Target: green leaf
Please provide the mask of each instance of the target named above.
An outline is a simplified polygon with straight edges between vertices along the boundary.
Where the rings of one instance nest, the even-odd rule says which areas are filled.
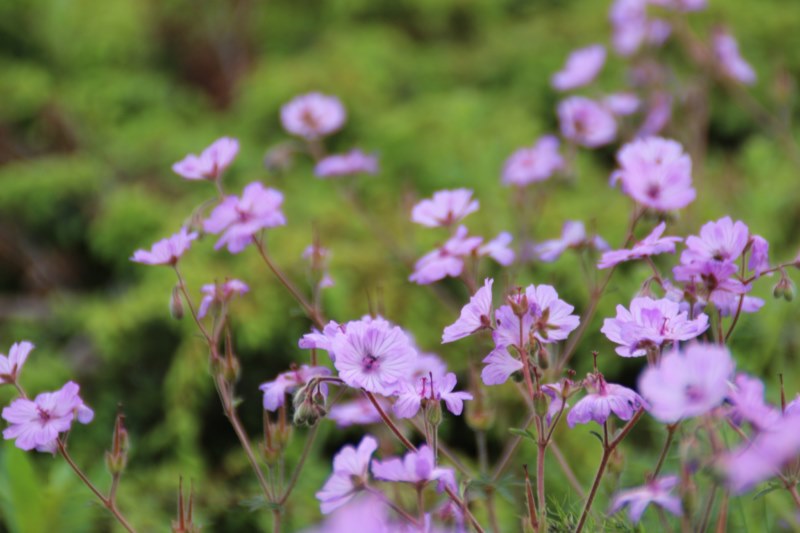
[[[524,438],[527,438],[535,442],[536,440],[535,436],[528,430],[524,429],[516,428],[509,428],[509,432],[514,435]]]

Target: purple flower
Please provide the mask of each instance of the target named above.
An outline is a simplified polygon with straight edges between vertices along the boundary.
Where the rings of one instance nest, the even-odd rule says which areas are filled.
[[[639,99],[635,94],[629,93],[612,93],[603,98],[602,103],[607,108],[616,116],[625,116],[630,115],[639,110],[641,103]]]
[[[524,365],[521,361],[510,354],[506,346],[500,346],[491,352],[483,361],[488,365],[484,367],[481,373],[481,378],[484,384],[489,386],[502,384],[506,382],[513,373],[522,370]]]
[[[394,405],[394,413],[400,418],[411,418],[415,416],[422,406],[423,402],[439,402],[443,400],[451,413],[458,416],[462,413],[464,400],[473,400],[472,394],[465,392],[453,392],[458,380],[454,373],[450,372],[438,379],[424,376],[410,381],[402,382],[396,393],[398,397]]]
[[[350,445],[345,446],[334,456],[333,465],[333,472],[323,487],[315,496],[321,503],[320,507],[323,514],[327,514],[344,505],[356,494],[365,487],[368,479],[368,470],[372,455],[378,447],[378,443],[374,437],[367,435],[362,440],[356,449]]]
[[[186,228],[182,228],[179,232],[167,238],[161,240],[153,244],[150,251],[141,249],[134,252],[131,261],[150,265],[165,265],[174,266],[180,258],[191,246],[191,242],[197,238],[197,233],[193,232],[189,233]]]
[[[671,94],[666,92],[657,92],[652,95],[648,104],[647,113],[642,124],[637,132],[637,137],[647,138],[658,134],[669,124],[672,117],[673,98]]]
[[[563,391],[565,383],[568,383],[571,388],[572,382],[565,379],[564,383],[542,384],[541,389],[550,399],[550,401],[546,416],[546,421],[549,426],[554,418],[559,412],[569,408],[569,404],[565,401]]]
[[[414,206],[411,215],[411,221],[430,227],[452,226],[468,215],[478,210],[480,202],[472,199],[473,191],[466,189],[457,189],[455,190],[444,190],[436,192],[431,199],[422,200]]]
[[[624,507],[628,505],[628,516],[632,522],[638,523],[647,506],[652,503],[664,509],[677,516],[682,514],[680,498],[670,494],[672,490],[678,483],[678,476],[671,475],[655,479],[640,487],[623,491],[614,496],[609,513],[614,514]]]
[[[586,386],[589,393],[572,407],[567,417],[567,422],[570,427],[574,427],[577,423],[586,424],[593,421],[602,426],[612,412],[622,420],[630,420],[636,411],[645,404],[642,398],[634,391],[621,385],[606,383],[602,376],[594,376],[587,379]]]
[[[433,283],[447,277],[457,277],[461,275],[464,265],[464,257],[470,255],[477,250],[482,241],[482,237],[472,237],[468,236],[466,227],[460,225],[455,234],[441,247],[425,255],[416,262],[414,271],[409,278],[409,280],[421,285]]]
[[[691,160],[678,142],[657,137],[652,137],[633,141],[623,146],[616,157],[621,168],[612,174],[611,182],[621,181],[623,191],[641,205],[661,212],[675,210],[685,207],[695,199],[696,192],[692,186],[691,167]]]
[[[766,429],[779,421],[781,416],[780,410],[764,402],[764,385],[762,381],[746,374],[741,373],[736,375],[727,399],[733,405],[728,414],[732,422],[740,426],[745,420],[759,430]]]
[[[332,361],[335,361],[335,354],[332,353],[332,341],[338,335],[343,333],[346,325],[341,325],[334,321],[331,321],[324,326],[322,333],[315,328],[312,329],[312,333],[305,334],[298,342],[298,346],[302,349],[320,349],[329,352]]]
[[[681,263],[686,265],[696,262],[712,261],[723,262],[734,262],[742,255],[749,241],[749,229],[742,221],[733,222],[730,217],[726,216],[719,220],[706,223],[701,227],[699,236],[688,236],[685,242],[687,249],[681,253]]]
[[[734,80],[746,85],[751,85],[755,83],[756,79],[756,74],[751,65],[744,60],[740,54],[738,44],[733,36],[727,32],[721,30],[716,32],[713,38],[713,48],[716,59],[725,75]]]
[[[54,452],[59,434],[69,431],[74,419],[86,425],[95,417],[93,411],[85,405],[79,396],[79,386],[71,380],[58,391],[41,393],[33,400],[18,397],[2,410],[2,417],[11,425],[2,432],[5,439],[16,439],[15,445],[22,450],[33,450]]]
[[[621,305],[616,306],[617,314],[614,319],[606,318],[601,331],[609,340],[620,345],[615,352],[624,357],[646,356],[649,347],[660,348],[667,344],[694,339],[708,329],[708,315],[700,314],[695,318],[690,320],[686,311],[681,312],[679,303],[666,299],[654,300],[648,297],[639,297],[632,300],[629,311]]]
[[[557,111],[562,135],[575,143],[588,148],[596,148],[610,143],[615,139],[617,132],[616,120],[611,112],[599,103],[585,97],[573,96],[561,101],[558,105]]]
[[[281,112],[281,120],[284,128],[291,134],[311,140],[326,136],[337,131],[343,126],[346,119],[346,111],[338,98],[322,94],[318,92],[314,92],[296,97],[282,107]]]
[[[611,267],[623,262],[629,261],[666,253],[675,253],[676,243],[683,241],[680,237],[662,237],[663,232],[665,231],[666,223],[662,222],[656,226],[650,234],[641,241],[633,245],[631,249],[626,249],[609,251],[603,254],[598,264],[598,268],[603,269]]]
[[[491,327],[492,305],[492,289],[493,279],[486,278],[483,285],[471,298],[468,304],[462,308],[459,319],[454,323],[443,330],[442,343],[448,343],[468,336],[482,329]]]
[[[417,354],[407,334],[399,326],[393,326],[384,320],[366,321],[362,320],[348,323],[344,333],[333,338],[332,349],[335,354],[334,365],[339,373],[339,377],[349,386],[386,395],[391,395],[399,383],[406,379],[413,367]]]
[[[565,162],[559,152],[559,139],[551,134],[542,137],[531,147],[522,148],[513,153],[505,162],[502,174],[502,184],[507,185],[524,186],[550,178],[554,173],[563,168]]]
[[[762,237],[758,235],[753,235],[750,240],[751,246],[750,251],[751,255],[748,264],[748,268],[758,276],[770,268],[769,261],[769,243]]]
[[[554,89],[561,91],[566,91],[575,89],[586,85],[592,82],[597,76],[601,70],[605,62],[606,56],[606,51],[604,46],[597,44],[573,51],[568,58],[562,70],[554,74],[551,79],[551,83]]]
[[[507,232],[502,232],[494,239],[481,246],[477,250],[477,255],[490,257],[499,264],[503,266],[508,266],[514,261],[515,253],[509,246],[513,238],[511,234]]]
[[[370,493],[366,493],[352,499],[348,504],[341,507],[334,512],[323,522],[319,525],[303,531],[307,533],[351,533],[355,530],[366,531],[376,533],[397,533],[388,519],[388,507],[380,497]]]
[[[224,137],[217,140],[208,147],[202,151],[200,155],[190,154],[172,166],[173,171],[186,179],[193,180],[216,180],[233,161],[239,150],[239,144],[237,140],[229,137]]]
[[[683,353],[676,348],[663,356],[657,365],[648,367],[641,375],[639,381],[639,391],[649,406],[648,411],[661,422],[668,423],[705,414],[721,404],[728,394],[729,390],[728,382],[732,377],[735,366],[727,347],[709,344],[690,344]]]
[[[689,282],[687,289],[695,293],[695,297],[699,300],[711,301],[726,317],[738,307],[739,300],[751,287],[732,277],[738,270],[734,263],[709,260],[711,261],[696,261],[674,267],[673,272],[676,280]],[[764,303],[760,299],[744,296],[742,311],[747,312],[756,312]]]
[[[382,461],[375,460],[372,464],[372,474],[377,479],[396,482],[405,482],[419,485],[423,485],[431,481],[438,481],[437,491],[442,492],[446,487],[457,491],[454,472],[452,468],[437,467],[432,450],[427,445],[423,445],[416,452],[410,451],[402,458],[393,458]]]
[[[283,195],[277,190],[265,187],[259,182],[253,182],[245,187],[241,197],[231,196],[226,197],[212,212],[204,222],[204,231],[214,234],[223,233],[216,244],[215,250],[227,245],[229,253],[240,253],[262,229],[286,225],[286,219],[281,209],[283,201]]]
[[[669,24],[662,20],[648,18],[646,11],[648,0],[616,0],[612,6],[609,17],[611,21],[613,30],[613,41],[615,49],[620,55],[629,56],[636,52],[644,44],[661,45],[668,37],[671,31]]]
[[[566,221],[563,226],[562,231],[561,238],[542,242],[534,247],[534,253],[542,262],[551,262],[557,260],[567,249],[577,249],[589,247],[599,250],[608,250],[608,245],[600,236],[587,237],[586,231],[583,222],[579,221]]]
[[[16,383],[22,368],[30,352],[35,347],[30,341],[21,341],[12,345],[7,356],[0,354],[0,384],[12,384]]]
[[[291,393],[309,382],[312,378],[331,375],[330,369],[324,367],[303,365],[299,368],[295,369],[279,374],[274,381],[264,383],[258,388],[264,393],[263,400],[263,406],[266,411],[275,411],[285,403],[285,397],[287,393]],[[327,386],[322,382],[320,389],[324,396],[327,391]]]
[[[203,296],[199,306],[197,314],[199,318],[205,317],[212,304],[216,303],[220,304],[229,302],[235,295],[240,296],[249,292],[249,286],[240,280],[236,279],[230,279],[220,285],[216,284],[205,284],[201,289]]]
[[[360,396],[352,401],[344,403],[338,403],[330,408],[328,418],[336,422],[337,426],[341,428],[353,425],[367,425],[381,422],[381,417],[369,399]],[[390,408],[388,402],[381,397],[376,398],[385,412]]]
[[[355,149],[345,154],[337,154],[328,156],[320,160],[315,167],[315,176],[322,178],[331,178],[362,174],[368,174],[373,175],[378,172],[378,161],[376,156],[368,155],[359,150]]]
[[[520,343],[524,344],[529,337],[534,336],[540,343],[553,343],[566,339],[569,333],[579,326],[579,317],[572,314],[574,307],[559,299],[556,290],[551,286],[542,284],[538,286],[531,285],[526,288],[524,295],[518,297],[519,303],[527,306],[528,310],[522,317],[522,328],[523,338],[520,340],[520,319],[509,305],[500,306],[495,313],[496,328],[492,334],[497,347],[513,345],[520,347]]]

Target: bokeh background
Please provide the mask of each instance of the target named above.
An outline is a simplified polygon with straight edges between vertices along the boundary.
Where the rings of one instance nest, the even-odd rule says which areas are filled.
[[[557,128],[554,107],[560,98],[548,85],[571,49],[597,42],[609,44],[608,0],[270,0],[111,0],[3,0],[0,4],[0,351],[23,338],[36,343],[22,381],[31,392],[49,391],[74,378],[97,415],[92,425],[76,427],[69,439],[72,453],[100,485],[107,484],[101,452],[110,445],[114,414],[122,406],[133,444],[120,492],[120,506],[141,531],[166,531],[174,514],[178,477],[195,480],[197,516],[207,531],[268,531],[268,513],[247,507],[258,488],[220,407],[207,371],[206,354],[190,320],[171,320],[167,305],[175,277],[169,270],[130,263],[130,253],[176,231],[199,204],[215,195],[211,185],[184,181],[170,171],[171,164],[225,134],[239,138],[243,149],[225,178],[229,192],[258,179],[285,192],[288,226],[270,232],[270,246],[279,262],[301,285],[307,273],[300,255],[316,230],[332,254],[331,272],[337,283],[323,298],[327,315],[343,321],[367,313],[370,301],[414,334],[421,347],[440,353],[461,376],[486,354],[486,346],[468,341],[440,347],[441,331],[458,313],[427,289],[407,283],[409,264],[442,238],[436,231],[412,227],[407,214],[416,200],[440,188],[470,187],[481,201],[481,210],[467,221],[476,233],[491,236],[502,230],[526,231],[537,240],[556,237],[565,219],[582,219],[615,246],[622,240],[630,203],[607,182],[616,147],[578,154],[575,178],[543,184],[522,202],[498,183],[502,163],[512,151]],[[702,223],[730,213],[770,240],[773,259],[793,258],[800,244],[800,170],[777,131],[797,137],[796,81],[800,75],[800,6],[794,0],[711,0],[709,11],[692,15],[691,24],[700,35],[721,22],[733,31],[760,80],[749,92],[781,124],[775,128],[687,61],[680,47],[671,43],[659,54],[675,71],[674,87],[682,95],[667,134],[692,144],[698,199],[675,220],[676,233],[696,232]],[[296,346],[309,323],[251,250],[236,257],[213,251],[211,238],[201,241],[183,263],[193,293],[210,280],[236,275],[250,284],[254,291],[234,304],[236,347],[244,369],[239,387],[242,418],[254,438],[262,427],[259,384],[305,356]],[[0,447],[0,532],[109,531],[115,526],[58,457],[23,453],[7,443]],[[348,126],[330,141],[334,151],[357,146],[380,154],[381,174],[342,185],[313,178],[311,162],[300,157],[285,172],[268,172],[263,161],[270,148],[287,140],[278,118],[281,104],[310,89],[338,95],[349,110]],[[739,367],[775,380],[784,371],[789,394],[799,389],[797,305],[772,300],[769,280],[755,290],[769,301],[761,313],[743,318],[733,347]],[[574,363],[579,375],[591,367],[590,350],[600,349],[603,368],[617,381],[634,384],[641,362],[619,360],[599,333],[602,317],[612,315],[615,303],[627,303],[648,274],[642,266],[630,266],[616,275]],[[320,519],[313,495],[329,473],[329,458],[342,444],[360,439],[362,429],[339,431],[328,422],[292,501],[285,527],[294,532]],[[526,265],[498,276],[503,285],[548,282],[581,312],[589,298],[578,260],[569,254],[553,265]],[[758,531],[786,509],[781,496],[750,500],[732,503],[732,526]],[[649,421],[631,435],[640,454],[630,455],[621,485],[638,484],[653,459],[662,431]],[[495,422],[489,433],[489,453],[494,458],[523,414],[509,392],[493,391]],[[599,450],[587,427],[559,436],[581,480],[588,485]],[[501,520],[510,529],[520,513],[519,464],[533,460],[533,450],[523,449],[500,501]],[[612,54],[598,82],[586,94],[626,88],[626,65]],[[460,453],[474,454],[472,439],[462,420],[447,418],[442,432]],[[568,508],[579,503],[554,465],[547,475],[552,497]],[[459,306],[468,296],[461,285],[443,282],[439,293]],[[7,387],[0,392],[4,405],[14,396]]]

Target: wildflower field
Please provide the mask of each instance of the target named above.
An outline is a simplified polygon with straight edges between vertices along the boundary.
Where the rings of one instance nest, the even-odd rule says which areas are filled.
[[[800,311],[794,298],[800,265],[800,137],[797,83],[800,78],[800,4],[794,0],[348,0],[204,0],[5,0],[0,3],[0,380],[0,532],[549,532],[612,531],[749,532],[800,531]]]

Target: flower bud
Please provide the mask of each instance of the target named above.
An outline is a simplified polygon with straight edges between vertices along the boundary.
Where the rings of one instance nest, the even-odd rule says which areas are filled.
[[[118,413],[115,424],[111,450],[106,452],[105,457],[106,466],[109,472],[114,476],[120,475],[124,471],[127,464],[127,454],[129,446],[129,440],[127,431],[123,425],[124,415]]]
[[[509,297],[508,302],[512,310],[516,316],[521,317],[525,315],[529,310],[529,303],[526,295],[524,293],[517,297]]]
[[[173,289],[171,294],[169,308],[171,316],[175,319],[178,320],[182,319],[184,315],[184,310],[182,298],[180,290],[177,284]]]
[[[534,406],[534,410],[537,416],[541,417],[545,417],[547,415],[549,404],[547,395],[540,391],[534,393],[533,402]]]
[[[544,370],[549,368],[550,362],[550,358],[547,349],[542,345],[538,351],[538,360],[537,360],[539,368]]]
[[[436,427],[441,423],[442,419],[442,412],[441,403],[438,401],[430,401],[426,410],[426,414],[428,422],[433,426]]]
[[[788,301],[792,301],[794,297],[795,293],[795,288],[793,282],[789,278],[783,275],[779,281],[775,286],[773,290],[773,295],[776,299],[781,297]]]

